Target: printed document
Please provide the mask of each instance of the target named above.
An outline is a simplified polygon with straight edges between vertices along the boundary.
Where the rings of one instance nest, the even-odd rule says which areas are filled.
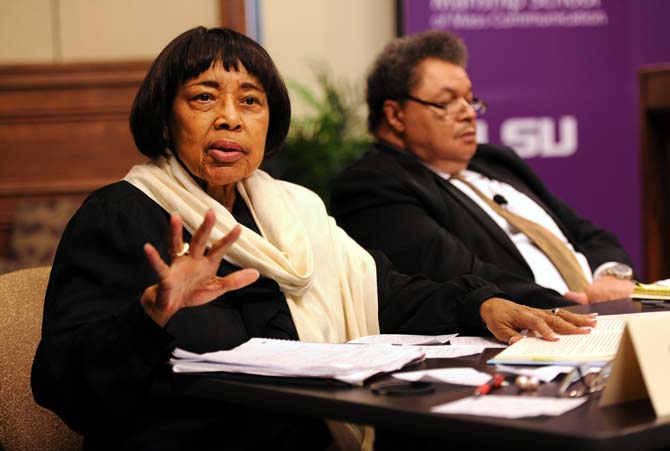
[[[395,371],[411,363],[423,360],[424,354],[421,350],[410,346],[338,344],[318,343],[254,338],[232,350],[198,354],[175,348],[171,362],[174,372],[226,372],[285,377],[334,379],[351,384],[360,384],[366,379],[376,374]]]
[[[535,397],[520,396],[487,395],[478,397],[471,396],[448,403],[433,407],[431,411],[436,413],[487,416],[505,418],[518,418],[542,416],[555,416],[560,415],[577,407],[586,401],[587,397],[574,398]]]
[[[566,364],[575,365],[583,363],[589,363],[595,365],[603,365],[614,358],[627,320],[632,317],[640,317],[664,312],[649,312],[647,313],[612,315],[603,315],[598,317],[597,324],[588,335],[558,335],[559,341],[546,341],[538,337],[525,337],[503,351],[487,362],[490,364],[512,364],[535,365]]]

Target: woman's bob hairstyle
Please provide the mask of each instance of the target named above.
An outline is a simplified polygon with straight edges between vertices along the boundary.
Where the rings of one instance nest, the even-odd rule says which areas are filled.
[[[239,70],[240,64],[261,83],[267,95],[270,117],[265,150],[266,157],[280,150],[289,129],[291,109],[287,89],[269,54],[255,41],[231,29],[197,27],[183,33],[167,45],[153,63],[139,89],[134,101],[130,115],[130,127],[137,147],[141,153],[151,158],[166,155],[166,149],[170,147],[168,132],[168,121],[176,93],[180,85],[206,71],[216,62],[220,62],[226,70]]]

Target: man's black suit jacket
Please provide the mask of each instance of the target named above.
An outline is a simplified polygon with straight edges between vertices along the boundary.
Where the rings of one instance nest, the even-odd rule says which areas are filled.
[[[339,225],[364,247],[383,251],[402,273],[424,274],[437,281],[443,281],[461,274],[476,274],[494,283],[524,304],[540,307],[569,304],[558,293],[535,284],[532,271],[509,238],[480,207],[458,189],[427,168],[411,154],[380,143],[373,146],[362,158],[337,176],[331,200],[332,211]],[[479,145],[468,169],[507,183],[529,196],[546,210],[556,222],[575,249],[585,255],[592,269],[607,261],[617,261],[631,265],[630,259],[614,235],[587,221],[550,193],[542,182],[512,149],[489,145]]]

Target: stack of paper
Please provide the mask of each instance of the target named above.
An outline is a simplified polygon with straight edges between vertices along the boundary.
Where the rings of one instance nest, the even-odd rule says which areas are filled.
[[[353,384],[359,384],[375,374],[399,370],[407,364],[423,360],[425,354],[420,350],[412,347],[385,345],[328,344],[254,338],[232,350],[198,354],[175,348],[171,362],[174,372],[226,372],[285,377],[306,378],[324,378],[333,379]]]
[[[652,284],[645,284],[637,282],[634,288],[633,293],[631,296],[634,299],[647,299],[670,300],[670,278],[665,280],[658,281]]]

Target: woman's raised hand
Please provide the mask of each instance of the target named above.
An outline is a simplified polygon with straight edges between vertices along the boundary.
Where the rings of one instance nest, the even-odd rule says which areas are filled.
[[[258,279],[259,273],[254,269],[241,269],[221,278],[216,275],[225,252],[239,237],[241,230],[239,225],[219,240],[206,253],[206,245],[216,220],[214,213],[211,209],[206,212],[203,222],[193,235],[187,252],[183,251],[185,246],[182,240],[182,221],[180,215],[174,214],[170,218],[172,260],[169,265],[163,261],[158,252],[151,244],[145,244],[144,250],[148,260],[158,276],[158,283],[147,288],[142,296],[141,303],[148,315],[161,326],[165,326],[169,319],[181,308],[198,306],[210,302],[225,293],[249,285]]]
[[[585,315],[573,313],[562,309],[545,310],[537,309],[522,305],[500,298],[489,298],[480,306],[480,314],[487,327],[493,334],[497,338],[505,343],[512,344],[522,338],[521,330],[535,331],[545,340],[554,341],[559,340],[554,333],[567,334],[587,334],[596,324],[597,314],[591,314]]]

